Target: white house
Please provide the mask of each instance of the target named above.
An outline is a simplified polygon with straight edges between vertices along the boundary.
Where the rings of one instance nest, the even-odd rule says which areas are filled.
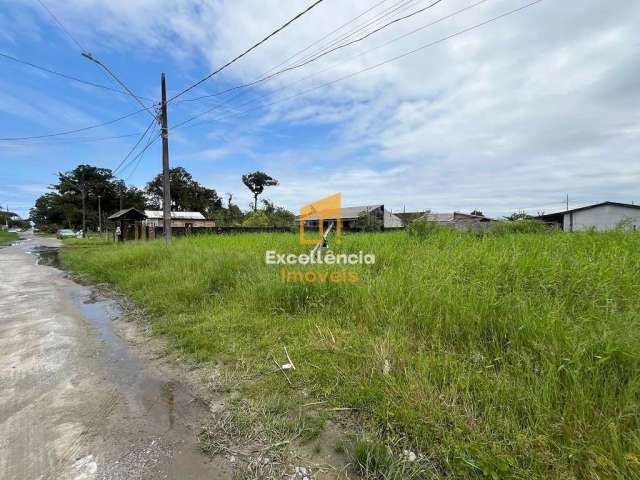
[[[636,229],[640,227],[640,205],[611,202],[608,201],[587,206],[549,214],[542,215],[537,218],[547,223],[553,224],[566,231],[570,232],[594,228],[598,230],[609,230],[614,229],[620,225],[626,224],[631,228]]]
[[[198,212],[176,211],[171,211],[171,218],[172,228],[211,228],[215,227],[215,222],[212,220],[207,220],[202,213]],[[163,211],[145,210],[144,213],[146,216],[145,225],[156,227],[163,227],[164,222],[163,217]]]

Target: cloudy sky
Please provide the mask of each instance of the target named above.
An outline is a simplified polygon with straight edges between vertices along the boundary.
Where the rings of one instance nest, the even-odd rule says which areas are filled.
[[[429,9],[311,63],[254,86],[204,98],[300,62],[304,58],[365,35],[385,23],[430,5],[435,0],[325,0],[295,23],[226,70],[169,105],[171,165],[185,167],[201,182],[248,208],[249,196],[239,177],[260,168],[279,180],[280,186],[267,190],[266,197],[291,209],[340,190],[346,205],[383,203],[393,210],[480,211],[496,216],[522,209],[547,212],[562,209],[567,193],[572,206],[601,201],[640,201],[640,2],[634,0],[543,1],[487,24],[482,23],[529,4],[532,0],[444,0]],[[213,71],[311,4],[311,0],[162,1],[158,0],[43,0],[79,44],[114,70],[148,104],[159,97],[160,72],[166,72],[170,96]],[[2,138],[49,134],[104,123],[140,109],[127,95],[75,82],[0,57],[0,129]],[[144,111],[114,123],[75,134],[30,141],[0,141],[0,203],[24,215],[59,172],[84,162],[115,169],[152,120]],[[0,0],[0,53],[100,85],[117,87],[98,66],[83,58],[77,46],[36,0]],[[156,141],[137,162],[129,162],[117,173],[139,187],[161,170],[161,151]],[[177,126],[196,114],[197,120]]]

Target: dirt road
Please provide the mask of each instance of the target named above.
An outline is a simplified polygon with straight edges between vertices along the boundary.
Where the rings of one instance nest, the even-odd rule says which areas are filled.
[[[119,336],[114,328],[120,315],[120,307],[112,300],[102,298],[91,289],[79,285],[58,269],[37,263],[37,249],[59,246],[56,240],[28,237],[15,245],[0,249],[0,478],[9,480],[46,479],[219,479],[232,478],[227,465],[212,462],[198,451],[197,437],[201,422],[208,413],[207,406],[181,381]]]

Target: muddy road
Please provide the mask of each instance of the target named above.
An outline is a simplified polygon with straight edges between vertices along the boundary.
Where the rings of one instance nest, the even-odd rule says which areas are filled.
[[[0,249],[0,478],[9,480],[46,479],[224,479],[233,477],[228,466],[211,460],[199,452],[197,440],[200,426],[209,414],[208,406],[193,390],[193,386],[182,382],[179,369],[171,370],[145,352],[145,336],[139,337],[138,347],[122,336],[120,306],[114,301],[100,296],[95,290],[77,284],[63,272],[50,265],[57,240],[37,237],[26,237],[14,245]]]

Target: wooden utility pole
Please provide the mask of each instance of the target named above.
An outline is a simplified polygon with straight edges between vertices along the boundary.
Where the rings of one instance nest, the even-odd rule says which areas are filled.
[[[566,210],[569,210],[569,196],[570,195],[566,194]]]
[[[161,96],[162,100],[161,107],[161,128],[162,144],[163,166],[163,215],[164,235],[167,244],[171,242],[171,207],[170,184],[169,159],[168,134],[168,123],[167,112],[166,93],[165,74],[161,73]]]
[[[86,185],[82,183],[81,187],[82,207],[82,238],[86,238]]]
[[[98,232],[101,232],[102,223],[101,220],[101,197],[102,196],[98,195],[98,217],[99,223],[98,228]]]

